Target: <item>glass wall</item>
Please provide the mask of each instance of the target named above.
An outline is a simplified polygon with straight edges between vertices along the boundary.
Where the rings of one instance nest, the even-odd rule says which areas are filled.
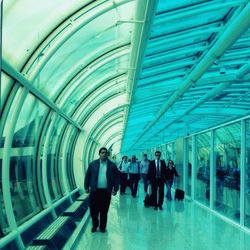
[[[165,160],[167,161],[172,160],[175,162],[176,158],[176,155],[175,142],[173,142],[166,145],[166,156]]]
[[[58,200],[62,195],[62,189],[59,180],[62,180],[62,177],[60,176],[61,168],[61,162],[57,148],[62,127],[65,123],[65,121],[60,117],[56,115],[58,114],[54,114],[54,116],[52,116],[52,120],[57,120],[51,123],[47,134],[46,137],[47,144],[43,146],[47,147],[44,149],[47,155],[46,160],[47,176],[48,184],[50,195],[52,200]]]
[[[17,222],[19,224],[27,220],[27,219],[41,210],[41,205],[37,189],[36,168],[35,148],[37,140],[37,135],[40,129],[41,121],[47,108],[39,101],[31,95],[28,95],[24,103],[16,124],[12,144],[10,164],[10,185],[12,197],[12,202]]]
[[[78,132],[78,130],[74,128],[70,129],[69,128],[70,134],[69,145],[67,147],[66,158],[67,156],[66,162],[66,164],[68,175],[69,180],[68,178],[70,189],[71,190],[72,190],[76,188],[76,183],[74,178],[73,169],[73,152],[76,140],[75,142],[76,137],[77,139],[76,135]]]
[[[245,191],[245,226],[249,228],[250,228],[250,120],[249,118],[246,122],[246,159],[245,164],[246,162],[246,172],[245,170],[246,175],[245,184],[246,184]]]
[[[178,173],[180,177],[175,177],[175,184],[176,188],[179,188],[184,189],[183,182],[183,173],[184,157],[183,159],[184,154],[183,147],[184,147],[183,142],[184,144],[184,139],[177,139],[175,145],[174,150],[175,166]],[[178,154],[175,153],[178,152]]]
[[[187,140],[187,167],[186,165],[187,171],[187,195],[191,196],[191,184],[192,168],[192,137],[189,137]]]
[[[228,126],[219,128],[215,130],[215,150],[214,154],[215,174],[215,178],[214,189],[216,190],[214,194],[214,208],[221,213],[234,220],[239,221],[240,217],[240,171],[241,167],[240,165],[241,143],[241,123],[235,123]]]
[[[6,210],[4,205],[2,189],[2,175],[0,174],[0,237],[4,236],[9,230],[8,229],[8,225],[6,215]],[[0,158],[0,170],[2,174],[2,158]],[[2,149],[0,147],[0,153],[2,153]]]
[[[209,200],[210,174],[210,137],[211,133],[207,131],[207,133],[200,134],[196,136],[196,155],[197,167],[195,177],[196,175],[195,190],[195,199],[196,199],[202,203],[207,205],[209,204]]]

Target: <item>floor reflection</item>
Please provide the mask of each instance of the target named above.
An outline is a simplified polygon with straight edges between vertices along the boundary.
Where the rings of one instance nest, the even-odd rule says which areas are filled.
[[[153,207],[146,208],[143,203],[144,197],[142,184],[140,184],[137,199],[128,194],[122,196],[118,195],[112,198],[108,217],[107,232],[103,233],[99,232],[91,233],[91,220],[85,231],[81,236],[76,249],[99,250],[155,250],[202,250],[208,250],[212,249],[221,250],[247,250],[250,243],[250,236],[237,228],[223,221],[217,217],[188,200],[182,201],[164,201],[163,210],[154,211]]]

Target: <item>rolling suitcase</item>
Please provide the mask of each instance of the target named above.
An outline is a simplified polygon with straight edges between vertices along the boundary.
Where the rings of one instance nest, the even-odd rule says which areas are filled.
[[[149,185],[148,188],[148,192],[144,200],[144,205],[145,207],[149,207],[155,205],[152,203],[154,203],[152,198],[152,194],[151,185]]]
[[[182,201],[184,198],[184,191],[180,189],[176,189],[175,192],[175,200]]]

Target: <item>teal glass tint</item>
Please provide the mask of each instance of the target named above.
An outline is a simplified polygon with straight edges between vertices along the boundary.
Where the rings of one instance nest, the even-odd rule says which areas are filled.
[[[10,186],[11,196],[14,214],[17,222],[17,224],[21,224],[25,222],[29,219],[36,214],[41,211],[41,205],[36,184],[37,186],[35,162],[33,154],[31,154],[35,152],[29,151],[30,155],[25,155],[25,149],[22,156],[12,156],[10,160]]]
[[[94,98],[98,104],[98,98],[102,100],[104,95],[110,95],[110,92],[116,92],[120,91],[125,88],[125,84],[126,84],[125,80],[121,81],[112,78],[116,78],[119,68],[124,69],[128,64],[127,58],[128,54],[126,55],[119,57],[119,63],[114,59],[106,63],[101,65],[93,71],[88,74],[86,73],[80,82],[81,84],[76,86],[75,88],[70,89],[71,93],[65,93],[68,97],[63,104],[62,109],[69,114],[80,105],[85,105],[88,109],[84,110],[87,112],[91,105],[95,105],[97,104],[92,102]],[[111,68],[116,68],[117,66],[117,71],[110,71]]]
[[[59,199],[65,191],[64,189],[63,191],[63,184],[60,182],[63,180],[62,175],[62,162],[61,158],[59,154],[59,149],[61,142],[61,137],[63,134],[63,130],[66,124],[66,121],[60,117],[55,114],[52,117],[53,122],[51,123],[46,136],[46,142],[45,147],[44,149],[47,154],[46,164],[47,172],[47,177],[49,190],[52,201],[55,201]]]
[[[70,190],[72,190],[76,188],[76,183],[74,175],[73,164],[74,148],[75,148],[77,136],[79,132],[77,129],[71,127],[67,129],[66,133],[66,137],[70,138],[68,140],[68,142],[66,148],[66,149],[63,153],[63,147],[61,147],[61,155],[62,155],[66,165],[66,169],[68,180]],[[62,141],[65,143],[66,143],[64,140]]]
[[[214,199],[214,206],[215,210],[232,219],[239,222],[240,218],[240,186],[241,164],[240,160],[241,148],[241,127],[240,123],[235,123],[215,130],[215,149],[214,153],[215,175],[214,190],[215,188]]]
[[[7,99],[11,89],[13,85],[13,80],[3,72],[1,72],[1,77],[0,96],[1,94],[0,98],[1,102],[0,101],[1,105],[1,112]]]
[[[62,5],[60,0],[56,0],[52,1],[48,0],[37,2],[30,0],[25,0],[21,1],[3,1],[3,57],[9,61],[17,68],[21,68],[23,64],[34,52],[37,48],[52,31],[62,22],[63,18],[70,16],[80,8],[81,8],[83,3],[78,1],[74,1],[66,2]],[[87,0],[83,2],[87,5],[91,1]],[[28,10],[33,10],[27,12]]]
[[[187,164],[186,169],[187,167],[187,195],[191,196],[191,184],[192,180],[191,182],[192,174],[192,137],[188,137],[187,142]]]
[[[41,123],[44,117],[44,113],[46,113],[48,109],[45,105],[33,96],[29,94],[24,102],[24,103],[20,113],[16,124],[15,129],[12,145],[12,147],[27,147],[31,146],[33,147],[35,146],[35,142],[37,139],[38,132],[40,131],[39,128],[41,127]]]
[[[172,160],[173,154],[173,144],[171,143],[169,144],[167,144],[166,151],[166,161],[170,160],[171,158]]]
[[[206,0],[177,0],[179,1],[171,0],[167,1],[163,0],[159,0],[158,2],[157,9],[157,13],[165,12],[174,10],[178,9],[177,10],[185,7],[194,6],[201,3],[205,3],[208,1]]]
[[[37,188],[37,172],[36,163],[37,159],[35,154],[38,140],[38,134],[40,133],[44,118],[44,114],[47,110],[46,106],[33,96],[28,94],[23,104],[20,112],[15,126],[11,150],[10,167],[10,179],[11,197],[15,216],[18,224],[21,224],[40,211],[41,211],[41,206],[40,195]]]
[[[246,227],[250,228],[250,121],[248,118],[246,121],[246,149],[245,172],[246,177],[245,182],[245,193],[244,191],[245,198],[244,196],[245,202],[245,219],[244,217]]]
[[[196,177],[195,186],[195,199],[196,199],[202,203],[208,205],[210,197],[209,198],[208,194],[210,191],[210,148],[211,150],[210,142],[211,132],[206,132],[208,133],[198,134],[196,138],[196,164],[197,168],[195,172],[195,179]]]
[[[3,195],[3,190],[2,186],[3,182],[2,175],[1,173],[0,176],[0,238],[9,233],[10,231],[10,229],[7,220],[6,213],[6,209],[4,204]],[[2,174],[2,172],[3,165],[2,154],[2,148],[0,148],[0,153],[1,151],[0,158],[0,168]]]
[[[183,173],[184,163],[184,143],[184,139],[178,139],[177,141],[176,139],[175,145],[174,156],[172,159],[174,162],[175,167],[180,177],[174,177],[175,179],[174,178],[176,185],[176,189],[177,187],[183,189],[184,189],[184,177]]]
[[[101,7],[99,11],[101,15],[97,15],[98,10],[91,15],[91,12],[84,17],[83,16],[76,21],[75,25],[72,25],[72,29],[60,39],[65,39],[64,43],[60,46],[60,50],[55,51],[53,55],[49,58],[37,77],[36,82],[36,86],[51,97],[55,95],[56,96],[67,84],[72,83],[81,71],[85,69],[99,57],[104,54],[130,42],[130,38],[131,24],[126,23],[117,25],[120,16],[116,13],[125,9],[125,6],[109,10],[103,13]],[[122,15],[126,18],[130,18],[132,14],[125,10]],[[112,67],[107,70],[115,71],[116,67]],[[125,5],[129,8],[133,4],[129,3]],[[88,81],[88,84],[93,84],[93,81]],[[81,18],[83,19],[81,24]]]

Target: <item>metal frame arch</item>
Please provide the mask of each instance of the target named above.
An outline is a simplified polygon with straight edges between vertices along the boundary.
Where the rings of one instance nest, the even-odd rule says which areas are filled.
[[[122,75],[115,76],[111,78],[105,79],[103,80],[105,81],[101,81],[99,85],[94,88],[96,89],[92,89],[85,94],[87,95],[82,96],[81,100],[79,102],[78,106],[76,106],[74,110],[72,112],[72,117],[74,117],[78,118],[80,113],[81,115],[83,111],[83,105],[86,103],[84,102],[86,98],[90,98],[93,93],[101,90],[99,89],[108,84],[113,84],[113,81],[121,82],[125,82],[127,77],[126,74],[120,74]]]
[[[101,131],[101,130],[105,130],[107,126],[111,124],[112,122],[117,121],[123,118],[123,113],[118,113],[113,115],[108,117],[108,118],[104,120],[104,119],[100,119],[98,122],[100,124],[99,126],[97,125],[90,131],[90,135],[92,138],[96,138],[97,136]],[[100,122],[100,120],[104,121],[102,122]]]
[[[88,113],[84,114],[82,114],[82,116],[78,118],[80,124],[84,127],[85,125],[88,121],[93,115],[100,107],[101,106],[107,102],[108,102],[113,99],[114,99],[119,96],[123,95],[127,92],[121,92],[117,93],[117,91],[113,91],[113,93],[111,95],[105,96],[96,104],[92,106]]]
[[[104,60],[102,57],[98,59],[98,62],[94,61],[94,65],[91,69],[86,71],[87,67],[87,66],[83,68],[81,72],[78,73],[82,75],[74,76],[78,79],[72,82],[68,82],[63,88],[60,93],[55,100],[58,104],[63,105],[63,103],[70,94],[77,88],[82,87],[82,82],[86,81],[83,79],[86,78],[92,74],[95,70],[112,61],[129,53],[129,47],[127,46],[123,46],[125,47],[121,47],[116,50],[110,51],[111,55],[107,56]],[[88,91],[90,92],[94,91],[92,90],[93,91]],[[70,87],[65,87],[68,86]],[[66,96],[65,94],[66,91]]]
[[[102,136],[103,138],[104,136],[104,134],[108,132],[106,131],[113,130],[111,129],[117,125],[122,123],[123,119],[118,119],[111,121],[109,124],[105,124],[100,131],[98,135],[97,137],[96,135],[96,140],[100,141]]]
[[[32,66],[41,53],[47,56],[42,57],[45,60],[40,60],[30,76],[31,79],[35,78],[38,73],[42,70],[44,66],[51,57],[62,45],[66,41],[75,33],[88,23],[97,17],[108,11],[113,9],[114,7],[113,3],[105,0],[99,0],[98,2],[94,1],[88,5],[84,5],[83,9],[78,11],[69,17],[61,24],[54,28],[54,32],[51,32],[40,44],[36,50],[35,48],[33,55],[29,59],[24,65],[21,71],[28,75],[28,71],[32,68]],[[118,0],[115,4],[119,6],[131,1],[133,0]],[[91,13],[90,9],[97,12],[95,14],[87,18],[85,14],[87,13]],[[62,32],[68,26],[72,28],[65,31],[67,32]],[[74,21],[78,21],[77,25]],[[60,40],[58,38],[60,34]],[[53,40],[54,42],[52,46]],[[74,25],[71,24],[74,23]]]
[[[55,97],[52,98],[55,102],[60,103],[62,99],[65,99],[64,94],[68,92],[68,90],[72,88],[74,89],[80,86],[82,81],[84,81],[84,78],[87,78],[92,72],[89,71],[89,68],[94,68],[94,69],[99,67],[106,63],[107,62],[102,62],[103,58],[105,59],[106,56],[112,53],[113,54],[117,53],[117,51],[123,49],[121,48],[127,49],[125,48],[129,49],[129,44],[125,44],[118,46],[114,47],[114,46],[109,50],[93,59],[90,63],[88,63],[82,67],[82,62],[86,61],[83,57],[83,60],[78,62],[79,66],[75,66],[75,71],[73,68],[72,73],[69,73],[69,75],[63,82],[65,83],[59,84],[61,86],[57,92]],[[125,70],[123,74],[127,74]]]

